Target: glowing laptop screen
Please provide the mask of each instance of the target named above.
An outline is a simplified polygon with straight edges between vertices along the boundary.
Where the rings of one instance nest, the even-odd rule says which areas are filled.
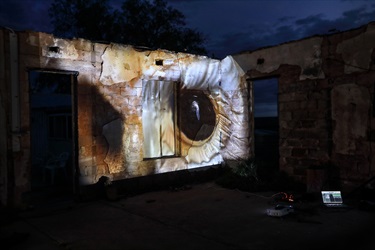
[[[323,202],[326,203],[342,203],[342,199],[341,192],[339,191],[324,191],[320,192],[322,193]]]

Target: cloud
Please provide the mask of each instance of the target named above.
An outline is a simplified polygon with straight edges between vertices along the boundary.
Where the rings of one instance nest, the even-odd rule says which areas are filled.
[[[295,17],[291,16],[284,16],[280,18],[279,17],[278,21],[283,23],[286,22],[290,21],[295,19]]]
[[[235,32],[229,32],[220,37],[208,46],[214,54],[220,58],[226,55],[238,53],[242,51],[250,51],[264,47],[277,45],[282,43],[300,39],[316,35],[322,35],[330,33],[332,31],[344,31],[359,27],[375,20],[375,3],[369,6],[365,5],[348,11],[344,11],[338,18],[330,19],[324,14],[320,13],[297,19],[291,16],[282,17],[277,19],[277,22],[271,24],[253,25],[249,25],[247,29]]]
[[[348,30],[359,27],[368,23],[375,20],[375,8],[369,8],[362,7],[348,11],[343,12],[342,16],[334,20],[330,20],[321,15],[313,16],[303,19],[297,20],[295,23],[295,30],[301,35],[306,36],[310,36],[318,34],[327,34],[330,30],[343,31]]]

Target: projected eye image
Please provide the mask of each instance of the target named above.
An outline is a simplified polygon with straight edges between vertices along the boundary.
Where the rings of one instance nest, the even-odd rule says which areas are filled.
[[[180,106],[180,131],[188,138],[195,141],[199,141],[204,140],[210,137],[214,129],[215,124],[216,120],[216,115],[212,104],[208,96],[201,91],[191,90],[182,90],[181,93],[179,102]]]
[[[100,90],[104,96],[112,92],[112,96],[108,100],[119,112],[125,119],[120,121],[117,125],[122,131],[120,146],[121,152],[113,156],[103,153],[106,160],[103,165],[108,164],[109,174],[115,173],[124,174],[124,178],[129,178],[196,168],[220,164],[224,161],[224,157],[238,155],[239,150],[247,155],[248,148],[246,131],[236,131],[236,136],[231,137],[232,131],[232,116],[237,124],[233,124],[240,129],[243,121],[247,121],[240,112],[248,106],[243,106],[243,100],[235,94],[240,90],[240,85],[245,87],[245,79],[241,70],[232,58],[228,57],[221,61],[197,56],[168,53],[164,51],[143,52],[135,50],[129,46],[115,46],[108,48],[102,56],[103,64],[100,80],[104,87]],[[236,101],[234,109],[240,109],[236,114],[230,113],[233,97]],[[110,143],[108,153],[117,145]],[[112,136],[112,127],[104,138]],[[126,67],[123,66],[126,58]],[[227,73],[222,73],[221,68]],[[231,155],[225,153],[231,151]]]

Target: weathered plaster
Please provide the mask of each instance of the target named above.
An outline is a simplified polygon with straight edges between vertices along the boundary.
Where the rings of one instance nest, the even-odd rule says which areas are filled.
[[[321,53],[321,49],[323,38],[319,37],[314,37],[297,42],[293,42],[280,45],[251,52],[251,56],[247,56],[247,53],[232,55],[236,62],[245,70],[256,70],[263,73],[270,73],[275,71],[283,64],[298,66],[301,68],[299,79],[301,80],[310,79],[320,79],[324,78],[324,73],[321,69],[322,62]]]
[[[365,32],[360,34],[357,36],[347,40],[342,41],[337,47],[337,53],[341,54],[343,59],[345,63],[345,73],[347,74],[369,70],[371,66],[374,69],[374,65],[371,57],[374,49],[375,33],[375,24],[369,24]]]
[[[73,60],[77,60],[79,56],[78,52],[74,45],[71,41],[63,39],[59,39],[55,38],[53,40],[53,44],[49,44],[49,46],[43,47],[42,52],[42,56],[44,56],[52,58],[61,58]],[[51,50],[52,47],[56,47],[56,50]]]

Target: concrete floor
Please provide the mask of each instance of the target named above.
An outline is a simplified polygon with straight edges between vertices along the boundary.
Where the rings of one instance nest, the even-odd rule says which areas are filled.
[[[266,209],[274,207],[280,194],[268,192],[251,193],[222,188],[213,182],[206,182],[177,189],[149,192],[112,201],[105,199],[83,202],[76,202],[70,199],[61,198],[20,213],[1,227],[2,250],[4,245],[11,249],[137,249],[268,249],[375,249],[375,213],[359,209],[354,202],[347,209],[328,209],[323,207],[318,196],[304,200],[302,195],[293,202],[294,212],[281,218],[266,216]]]

